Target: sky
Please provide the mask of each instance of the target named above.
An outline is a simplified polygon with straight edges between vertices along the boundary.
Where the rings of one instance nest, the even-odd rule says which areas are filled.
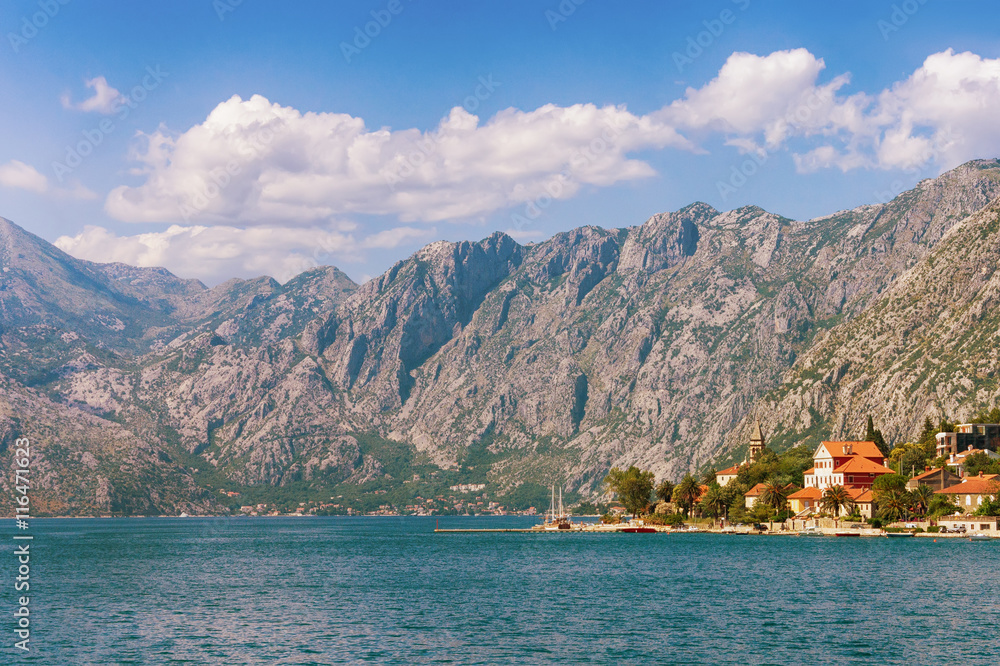
[[[478,240],[500,230],[527,244],[579,226],[626,227],[701,200],[722,211],[752,204],[793,219],[811,219],[856,206],[877,203],[973,158],[1000,158],[1000,16],[994,3],[923,0],[816,3],[737,0],[666,2],[393,0],[277,3],[252,0],[178,0],[168,3],[88,3],[81,0],[0,0],[0,214],[81,259],[165,268],[212,285],[232,277],[273,276],[281,282],[316,265],[336,265],[360,283],[432,241]]]

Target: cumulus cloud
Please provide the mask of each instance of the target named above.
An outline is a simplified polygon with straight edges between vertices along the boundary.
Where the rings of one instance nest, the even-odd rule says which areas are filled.
[[[12,160],[0,166],[0,186],[16,189],[21,189],[41,194],[52,194],[56,196],[80,199],[93,199],[98,198],[96,194],[78,183],[73,183],[69,188],[53,188],[45,175],[37,171],[34,167],[18,160]]]
[[[181,277],[199,279],[211,285],[233,277],[249,278],[268,274],[282,283],[305,270],[321,265],[358,261],[365,250],[390,248],[409,243],[430,240],[435,230],[403,228],[387,230],[358,240],[352,233],[356,226],[346,222],[325,228],[292,228],[268,226],[241,228],[226,226],[189,226],[173,225],[164,231],[122,236],[100,226],[88,226],[75,236],[62,236],[53,243],[72,256],[101,263],[118,262],[144,267],[165,267]]]
[[[114,114],[125,97],[118,90],[110,86],[105,77],[99,76],[94,79],[86,80],[84,84],[95,92],[91,97],[79,103],[73,103],[70,94],[66,93],[60,98],[64,108],[88,112],[94,112],[106,115]]]
[[[956,53],[949,49],[944,52],[931,55],[911,76],[881,94],[872,116],[873,123],[884,129],[877,146],[877,163],[884,168],[911,168],[932,161],[940,162],[947,169],[975,157],[994,157],[1000,154],[1000,126],[997,122],[997,111],[1000,107],[1000,59],[984,59],[970,52]]]
[[[255,95],[246,101],[236,96],[217,106],[204,122],[178,135],[161,129],[145,137],[145,147],[136,155],[146,182],[136,187],[120,186],[110,193],[105,204],[109,215],[124,221],[176,221],[254,225],[276,220],[306,224],[349,213],[394,215],[404,222],[473,218],[547,195],[557,199],[570,197],[584,185],[605,186],[654,174],[652,167],[627,155],[632,151],[670,146],[691,147],[673,128],[652,118],[632,114],[622,107],[582,104],[566,107],[547,105],[529,113],[509,108],[484,123],[461,107],[453,108],[433,131],[368,129],[361,118],[332,113],[302,113]]]
[[[712,80],[648,115],[635,115],[622,106],[546,105],[532,111],[505,109],[485,121],[456,106],[431,130],[368,128],[362,118],[327,112],[302,112],[256,95],[246,100],[236,96],[218,105],[203,122],[179,133],[162,128],[143,136],[134,156],[142,182],[112,189],[104,204],[109,215],[122,221],[246,227],[275,225],[312,227],[346,214],[388,215],[404,223],[469,220],[544,199],[569,199],[585,187],[606,187],[655,175],[652,166],[634,156],[637,152],[670,148],[698,152],[706,139],[716,135],[741,153],[789,150],[798,171],[908,168],[931,165],[945,169],[972,158],[1000,154],[1000,126],[992,118],[1000,104],[1000,62],[950,50],[932,55],[910,76],[877,92],[850,92],[850,72],[827,74],[824,60],[801,48],[760,55],[733,52]]]
[[[33,167],[17,160],[13,160],[0,166],[0,185],[10,188],[21,189],[42,193],[48,190],[49,186],[47,178]]]
[[[665,107],[663,117],[680,128],[718,132],[734,137],[732,143],[745,149],[753,147],[748,138],[760,134],[765,148],[773,149],[781,145],[792,135],[827,132],[858,125],[858,108],[864,97],[837,98],[837,91],[849,83],[850,76],[844,73],[825,84],[817,85],[817,80],[825,65],[823,60],[802,48],[761,56],[745,53],[733,53],[720,70],[717,77],[701,88],[689,88],[683,98]]]

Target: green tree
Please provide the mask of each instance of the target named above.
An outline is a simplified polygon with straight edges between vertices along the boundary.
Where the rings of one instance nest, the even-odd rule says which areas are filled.
[[[669,479],[663,479],[656,487],[655,492],[657,497],[664,502],[670,502],[673,494],[674,485]]]
[[[888,456],[890,452],[890,448],[885,441],[881,431],[875,428],[871,415],[868,415],[867,426],[865,441],[873,441],[884,456]]]
[[[928,507],[927,515],[932,518],[936,518],[942,516],[951,515],[959,511],[959,507],[954,504],[949,496],[935,494]]]
[[[979,516],[1000,516],[1000,495],[988,498],[975,510],[974,515]]]
[[[917,513],[921,515],[926,515],[930,505],[934,497],[934,492],[932,488],[925,484],[919,484],[914,490],[910,491],[910,499]]]
[[[702,476],[701,483],[704,485],[709,485],[709,486],[713,483],[717,483],[716,474],[716,469],[709,468],[705,470]]]
[[[821,500],[821,504],[824,510],[828,511],[835,516],[839,515],[842,509],[847,510],[853,507],[854,501],[850,494],[843,486],[835,485],[825,490]]]
[[[672,499],[685,513],[689,517],[691,511],[697,502],[701,494],[701,489],[697,481],[692,475],[688,474],[682,480],[674,489]]]
[[[813,466],[813,458],[814,448],[800,445],[786,451],[779,456],[778,472],[776,480],[785,485],[789,483],[799,487],[804,485],[803,472]]]
[[[779,484],[773,481],[765,483],[758,498],[758,502],[761,502],[772,509],[776,512],[782,511],[786,508],[788,492]]]
[[[936,434],[939,432],[928,415],[925,419],[922,430],[917,440],[918,443],[923,444],[936,444]]]
[[[712,483],[708,488],[702,497],[700,502],[703,515],[713,518],[717,518],[725,514],[727,506],[727,499],[726,494],[723,490],[717,483]]]
[[[899,474],[886,474],[876,478],[873,484],[872,489],[873,496],[876,502],[885,494],[889,492],[904,492],[907,481],[906,477]]]
[[[879,499],[876,500],[879,516],[883,521],[892,522],[902,520],[910,516],[910,499],[907,493],[894,489],[890,489],[882,493]]]
[[[985,474],[996,474],[1000,473],[1000,461],[992,459],[984,452],[977,452],[970,455],[966,456],[964,465],[967,476],[976,476],[981,472]]]
[[[623,471],[617,468],[612,468],[604,480],[607,489],[616,494],[626,509],[634,516],[646,510],[653,490],[654,476],[653,472],[641,470],[634,466],[630,466],[627,470]]]

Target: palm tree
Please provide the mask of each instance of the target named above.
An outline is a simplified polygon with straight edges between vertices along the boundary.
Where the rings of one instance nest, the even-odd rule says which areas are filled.
[[[892,490],[884,493],[878,503],[878,514],[884,521],[891,522],[895,522],[907,518],[910,514],[910,498],[908,493]]]
[[[669,479],[664,479],[656,486],[655,491],[656,494],[659,499],[665,502],[671,502],[674,486],[674,485]]]
[[[845,512],[853,506],[854,502],[852,497],[848,491],[842,486],[836,485],[827,489],[823,494],[821,501],[822,506],[824,510],[829,510],[836,518],[844,510]]]
[[[727,507],[726,496],[721,487],[716,484],[712,484],[707,490],[701,500],[701,504],[704,515],[714,518],[724,514]]]
[[[766,505],[771,507],[777,512],[783,510],[787,504],[787,490],[779,484],[775,482],[767,482],[759,495],[758,501],[762,502]]]
[[[701,489],[696,479],[688,473],[674,489],[673,495],[675,502],[686,510],[689,517],[692,509],[698,500],[701,494]]]
[[[934,497],[932,488],[925,484],[919,484],[918,487],[910,492],[910,498],[915,508],[920,515],[925,515],[928,509],[930,502]]]

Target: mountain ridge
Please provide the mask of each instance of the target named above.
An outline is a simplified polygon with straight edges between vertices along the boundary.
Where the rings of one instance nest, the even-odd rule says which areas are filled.
[[[919,269],[958,238],[992,222],[979,215],[1000,196],[1000,160],[980,160],[961,166],[892,200],[802,222],[749,206],[721,212],[700,201],[625,228],[580,227],[524,247],[499,231],[479,242],[432,243],[361,286],[332,267],[313,269],[281,285],[265,277],[208,287],[156,270],[54,258],[96,280],[91,299],[122,322],[121,331],[73,312],[49,325],[28,317],[4,319],[0,366],[12,392],[47,397],[58,410],[81,410],[141,436],[174,465],[172,474],[243,486],[332,488],[344,483],[392,483],[386,451],[457,476],[485,481],[500,495],[526,484],[564,483],[577,493],[594,493],[609,466],[637,464],[671,477],[741,449],[749,413],[773,408],[775,441],[811,441],[820,427],[833,436],[849,433],[852,409],[828,404],[836,418],[805,424],[806,399],[782,387],[819,366],[805,364]],[[896,436],[917,416],[906,411],[899,424],[884,421],[883,430]],[[400,443],[375,451],[366,433]],[[962,283],[974,294],[983,287],[970,278]],[[26,374],[14,355],[39,370]],[[28,289],[22,275],[15,291]]]

